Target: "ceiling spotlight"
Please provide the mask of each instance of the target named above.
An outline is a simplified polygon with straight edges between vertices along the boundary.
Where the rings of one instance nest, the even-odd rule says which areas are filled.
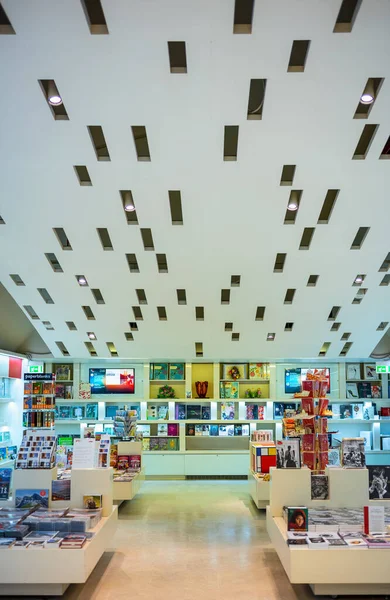
[[[275,333],[268,333],[267,336],[267,341],[273,341],[275,337]]]
[[[128,212],[130,212],[135,211],[135,207],[131,192],[125,192],[123,195],[124,210]]]
[[[48,102],[53,106],[58,106],[62,104],[62,99],[58,92],[58,91],[54,83],[55,82],[50,81],[48,85],[48,89],[47,96]]]
[[[291,200],[288,204],[288,210],[292,211],[296,211],[298,208],[298,204],[295,200]]]
[[[355,279],[355,283],[362,283],[363,279],[361,275],[357,275]]]
[[[88,332],[87,334],[89,339],[92,340],[96,340],[96,335],[92,332]]]
[[[85,276],[81,275],[76,275],[76,278],[80,286],[87,286],[88,284],[86,279]]]
[[[366,86],[360,99],[360,103],[367,105],[372,103],[373,102],[375,98],[375,94],[372,79],[368,79]]]

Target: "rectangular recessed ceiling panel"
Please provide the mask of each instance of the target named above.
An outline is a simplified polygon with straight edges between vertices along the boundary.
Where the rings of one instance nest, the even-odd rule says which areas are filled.
[[[247,120],[261,120],[263,112],[265,97],[267,79],[251,79],[250,84],[248,104],[247,115]]]
[[[37,291],[38,291],[45,302],[47,304],[54,304],[54,302],[47,290],[44,288],[38,288]]]
[[[353,241],[351,246],[351,250],[354,249],[360,249],[368,233],[370,228],[368,227],[360,227]]]
[[[61,352],[64,356],[69,356],[69,353],[67,349],[62,341],[57,341],[55,342],[57,346]]]
[[[95,320],[94,314],[89,306],[82,306],[83,312],[84,310],[85,315],[88,320]]]
[[[134,337],[132,333],[130,332],[125,332],[125,334],[124,334],[127,341],[134,341]]]
[[[225,305],[230,303],[230,289],[222,289],[221,292],[221,304]]]
[[[285,215],[284,224],[294,224],[296,220],[298,213],[303,190],[291,190],[289,198]]]
[[[120,190],[121,200],[127,223],[128,225],[133,224],[137,225],[138,223],[137,211],[136,210],[133,195],[131,190]]]
[[[5,224],[5,223],[4,219],[0,216],[0,225]]]
[[[339,327],[340,329],[341,323],[342,322],[334,322],[331,327],[331,331],[338,331]]]
[[[186,45],[184,41],[172,41],[168,43],[168,47],[170,67],[170,73],[178,73],[180,74],[187,73]]]
[[[136,292],[139,304],[141,305],[143,304],[147,304],[147,300],[146,296],[145,291],[144,289],[136,289]]]
[[[15,34],[15,31],[1,3],[0,4],[0,35],[6,35]]]
[[[18,274],[11,274],[10,277],[17,286],[25,286],[25,284],[21,278]]]
[[[92,343],[93,342],[86,341],[88,342],[84,342],[85,345],[88,351],[91,356],[96,357],[97,355],[96,351]]]
[[[59,262],[54,253],[45,253],[45,255],[51,267],[55,273],[61,273],[64,271],[63,270]]]
[[[309,228],[304,228],[299,248],[301,250],[308,250],[310,247],[311,242],[314,234],[315,228],[313,228],[307,227]]]
[[[294,323],[292,322],[286,322],[284,330],[287,332],[291,332],[293,329]]]
[[[74,169],[79,182],[80,186],[92,186],[92,182],[87,168],[86,166],[78,165],[79,166],[74,166]]]
[[[382,331],[386,329],[388,325],[388,322],[381,322],[377,328],[377,331]]]
[[[112,251],[113,249],[112,243],[107,229],[105,228],[97,228],[97,232],[100,239],[101,245],[102,243],[103,250],[108,251]]]
[[[203,321],[204,319],[204,307],[195,307],[195,312],[196,320],[199,321]]]
[[[341,341],[345,341],[349,339],[351,335],[351,333],[350,332],[346,332],[342,335],[341,340]]]
[[[265,307],[257,307],[256,312],[255,320],[258,321],[263,321],[264,319]]]
[[[302,72],[305,70],[305,66],[308,52],[310,44],[310,40],[295,40],[292,45],[290,57],[287,72]]]
[[[185,289],[177,289],[177,296],[178,304],[181,305],[185,305],[187,304],[186,297],[186,293]]]
[[[133,331],[138,331],[138,326],[136,322],[129,322],[129,326],[132,332]]]
[[[286,258],[286,253],[277,253],[274,266],[274,270],[272,270],[276,273],[280,273],[283,272],[284,267]]]
[[[232,275],[231,278],[231,287],[239,287],[240,285],[240,279],[241,279],[240,275]]]
[[[340,190],[334,189],[329,189],[324,200],[322,208],[318,220],[318,224],[328,224],[333,210]]]
[[[232,333],[232,341],[239,341],[240,335],[239,333]]]
[[[132,308],[135,320],[143,320],[143,315],[141,310],[139,306],[133,306]]]
[[[234,17],[233,34],[252,34],[252,24],[254,4],[254,0],[235,0]]]
[[[225,325],[225,331],[228,332],[232,332],[233,328],[233,323],[231,322],[226,322]]]
[[[42,323],[46,329],[46,330],[50,331],[48,330],[54,330],[54,328],[50,322],[48,321],[42,321]]]
[[[296,290],[294,289],[287,289],[285,296],[284,303],[285,304],[292,304],[295,294]]]
[[[390,137],[389,137],[386,142],[382,150],[379,158],[383,160],[389,160],[390,158]]]
[[[110,353],[111,356],[113,357],[117,357],[118,355],[118,353],[115,346],[113,342],[106,342],[106,344]]]
[[[159,306],[158,305],[157,309],[159,320],[166,321],[167,319],[167,315],[165,307]]]
[[[153,241],[152,232],[150,228],[141,228],[140,230],[144,248],[147,251],[154,251],[154,245]]]
[[[159,273],[168,273],[168,268],[166,255],[164,254],[156,254],[156,258],[157,262],[158,270]]]
[[[370,125],[365,125],[362,132],[355,150],[352,159],[357,160],[364,160],[366,157],[371,144],[373,140],[379,125],[375,124],[368,124]]]
[[[62,249],[71,251],[72,249],[71,245],[63,228],[53,228],[53,230]]]
[[[326,356],[328,350],[331,344],[331,342],[324,342],[320,350],[319,355],[320,356]]]
[[[147,162],[151,160],[148,141],[146,130],[145,126],[132,126],[132,132],[138,161],[142,161]]]
[[[281,186],[289,186],[293,184],[294,176],[295,175],[296,165],[284,165],[282,171],[282,173],[280,183]]]
[[[53,116],[54,120],[69,120],[69,118],[63,101],[59,91],[56,84],[54,80],[38,80],[40,86],[47,104]]]
[[[328,321],[335,321],[341,308],[340,306],[333,306],[330,312],[328,317]]]
[[[390,274],[386,274],[383,278],[379,285],[382,286],[388,286],[390,282]]]
[[[39,318],[37,314],[33,308],[29,305],[24,305],[23,307],[32,320],[39,320]]]
[[[109,33],[106,21],[101,2],[101,0],[81,0],[81,2],[90,31],[91,34],[99,35],[100,34],[107,34]]]
[[[374,106],[384,80],[383,78],[368,78],[365,87],[363,88],[359,97],[359,101],[354,115],[354,119],[367,119],[371,111]]]
[[[349,342],[345,343],[339,355],[342,356],[346,356],[348,353],[353,343],[354,342]]]
[[[135,254],[126,254],[126,258],[128,263],[129,269],[131,273],[140,273],[139,268],[136,256]]]
[[[98,161],[110,161],[110,157],[103,130],[101,126],[87,126],[92,144],[94,148],[96,156]]]
[[[308,279],[307,284],[308,287],[312,287],[316,286],[319,276],[317,275],[310,275]]]
[[[224,131],[224,161],[236,161],[237,159],[238,136],[239,130],[239,126],[225,126]]]
[[[96,289],[92,289],[91,287],[91,291],[97,304],[105,304],[105,302],[100,290],[95,288]]]
[[[336,33],[350,33],[359,10],[362,0],[342,0],[339,12],[336,21],[333,32]]]
[[[386,272],[389,270],[390,266],[390,252],[389,252],[386,257],[381,266],[379,269],[379,272]]]
[[[69,330],[72,331],[76,331],[77,329],[77,328],[74,322],[68,321],[66,321],[66,324]]]
[[[202,357],[203,355],[203,343],[201,342],[195,342],[195,351],[196,357]]]
[[[181,192],[176,190],[177,191],[168,191],[169,196],[170,208],[172,225],[183,225],[183,215],[182,211]]]

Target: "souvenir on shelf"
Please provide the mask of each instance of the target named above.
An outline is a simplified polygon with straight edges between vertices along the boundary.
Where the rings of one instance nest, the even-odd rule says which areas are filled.
[[[249,379],[260,380],[270,380],[270,367],[269,363],[249,363]]]

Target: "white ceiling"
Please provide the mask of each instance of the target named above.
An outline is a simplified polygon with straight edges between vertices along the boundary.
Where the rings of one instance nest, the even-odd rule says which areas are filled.
[[[42,321],[50,321],[55,331],[47,331],[40,321],[32,321],[54,356],[62,356],[55,342],[62,341],[73,358],[88,357],[86,331],[95,331],[97,356],[110,357],[106,342],[114,342],[120,357],[194,359],[196,342],[203,342],[205,359],[317,357],[323,342],[331,342],[326,359],[337,359],[343,346],[342,333],[351,331],[349,358],[368,357],[384,333],[376,330],[380,321],[390,321],[389,287],[378,286],[385,273],[377,272],[389,251],[389,220],[390,161],[377,159],[390,133],[390,5],[388,0],[364,0],[351,33],[332,33],[342,0],[255,0],[252,35],[233,35],[234,0],[101,0],[110,35],[91,35],[79,0],[1,0],[17,35],[0,35],[0,167],[1,179],[0,214],[6,224],[0,226],[0,280],[20,306],[31,304]],[[368,76],[386,78],[368,120],[352,119]],[[39,79],[55,79],[70,120],[55,122],[38,83]],[[250,79],[268,79],[262,120],[246,120]],[[167,41],[186,41],[188,74],[170,74]],[[304,73],[287,73],[292,41],[300,39],[311,40]],[[102,125],[112,161],[98,163],[86,126]],[[350,160],[363,128],[368,122],[380,125],[365,160]],[[152,162],[137,162],[131,125],[146,125]],[[238,162],[223,162],[224,125],[239,125]],[[137,300],[136,288],[145,289],[148,302],[132,343],[125,339]],[[155,253],[143,249],[140,227],[152,228],[155,252],[167,254],[169,274],[158,274]],[[140,226],[127,225],[118,192],[132,189]],[[328,225],[316,224],[327,189],[341,189]],[[283,225],[290,189],[304,190],[295,225]],[[171,225],[168,190],[181,190],[184,226]],[[351,286],[357,273],[366,274],[367,293],[360,305],[351,304],[359,288]],[[232,289],[230,305],[220,305],[221,288],[229,288],[231,275],[241,275],[241,287]],[[283,164],[297,165],[293,188],[279,186]],[[93,187],[80,187],[72,165],[87,165]],[[62,251],[52,228],[64,227],[74,251]],[[95,228],[107,227],[115,250],[104,252]],[[304,227],[316,227],[309,252],[298,249]],[[361,250],[349,250],[360,226],[371,227]],[[337,320],[343,325],[334,333],[327,316],[334,304],[342,307]],[[124,254],[135,252],[141,273],[130,274]],[[65,272],[54,274],[44,254],[53,251]],[[277,253],[288,253],[284,273],[272,272]],[[223,326],[232,321],[241,341],[233,342]],[[56,303],[47,306],[36,289],[46,288]],[[297,289],[292,306],[283,304],[286,288]],[[90,288],[101,289],[106,305],[96,305]],[[176,288],[186,289],[187,306],[177,305]],[[80,306],[90,305],[97,320],[88,322]],[[205,307],[205,322],[195,321],[195,305]],[[168,322],[159,322],[156,306],[166,306]],[[264,322],[255,322],[256,306],[266,306]],[[74,275],[85,274],[91,287],[80,288]],[[18,288],[8,275],[18,273],[26,285]],[[317,287],[305,286],[310,274],[319,274]],[[292,333],[283,332],[286,321],[295,323]],[[78,331],[69,331],[64,321],[74,321]],[[266,342],[267,332],[276,332],[275,342]]]

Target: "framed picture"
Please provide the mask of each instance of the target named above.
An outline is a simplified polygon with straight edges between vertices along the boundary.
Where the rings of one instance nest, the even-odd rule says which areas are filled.
[[[354,380],[360,380],[361,378],[360,365],[359,363],[351,363],[346,365],[346,379],[347,381]]]
[[[390,484],[389,480],[390,476],[390,466],[378,465],[378,466],[368,465],[369,477],[369,500],[377,500],[390,499]]]
[[[341,445],[341,465],[345,468],[365,468],[366,465],[365,460],[365,438],[343,438]]]
[[[364,379],[369,380],[376,380],[378,379],[378,375],[376,373],[376,365],[374,364],[364,364]]]
[[[358,388],[356,383],[346,383],[346,395],[347,399],[358,399],[359,397]]]
[[[289,438],[276,442],[277,456],[277,468],[301,468],[300,449],[300,438]]]
[[[231,363],[227,364],[222,364],[222,380],[231,380],[248,379],[248,373],[247,364],[234,364]]]

